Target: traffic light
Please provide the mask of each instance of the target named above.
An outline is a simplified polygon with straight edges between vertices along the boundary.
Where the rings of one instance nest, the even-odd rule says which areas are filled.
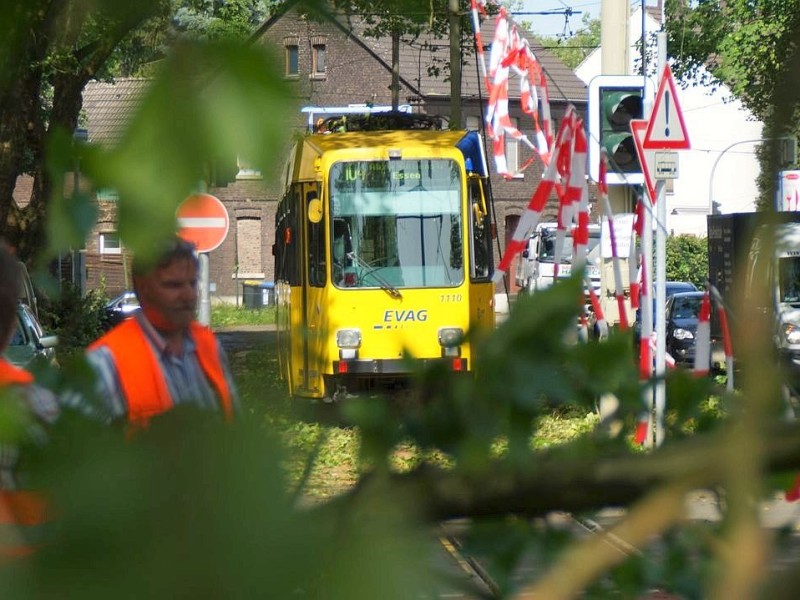
[[[607,183],[612,184],[617,183],[640,184],[644,181],[630,124],[631,119],[643,119],[643,79],[639,76],[597,76],[590,82],[588,103],[590,144],[589,150],[590,172],[595,181],[599,178],[599,163],[600,149],[605,148],[608,159],[608,168]]]
[[[610,172],[632,173],[641,171],[630,123],[631,119],[641,119],[643,114],[642,105],[642,88],[600,88],[600,147],[606,150],[609,163],[608,168]]]

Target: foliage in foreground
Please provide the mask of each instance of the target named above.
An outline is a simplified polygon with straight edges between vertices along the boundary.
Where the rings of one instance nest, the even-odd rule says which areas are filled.
[[[743,355],[755,374],[736,395],[722,397],[724,421],[705,418],[698,402],[710,393],[712,382],[675,372],[668,377],[669,414],[667,444],[653,452],[630,452],[629,439],[642,397],[630,335],[617,333],[602,343],[573,344],[581,285],[575,280],[520,302],[510,317],[489,339],[481,340],[480,378],[474,380],[436,371],[421,374],[414,403],[401,412],[382,402],[352,402],[343,408],[348,423],[361,431],[354,487],[311,508],[297,502],[308,488],[286,485],[292,458],[259,419],[226,429],[209,418],[175,412],[127,442],[123,432],[93,425],[79,418],[63,418],[32,474],[51,494],[59,515],[49,544],[31,560],[0,572],[0,597],[20,599],[47,597],[251,597],[255,590],[269,590],[274,597],[420,598],[452,583],[437,577],[432,525],[448,519],[470,518],[470,551],[486,559],[503,596],[526,592],[545,598],[574,596],[582,592],[630,597],[655,586],[689,597],[787,597],[795,591],[767,563],[776,541],[759,527],[756,499],[772,489],[770,475],[800,468],[800,427],[780,422],[779,374],[772,361],[763,316],[747,315]],[[206,158],[218,150],[245,154],[266,171],[274,159],[267,151],[279,144],[283,92],[274,61],[257,49],[190,44],[174,50],[121,146],[113,152],[85,148],[82,163],[95,184],[120,190],[120,232],[134,251],[146,252],[157,235],[174,229],[174,206],[197,181]],[[615,416],[558,447],[539,449],[530,444],[555,406],[582,406],[587,412],[601,394],[616,395],[621,405]],[[579,539],[548,521],[553,511],[584,517],[607,505],[627,507],[612,532],[636,551],[608,554],[599,536]],[[51,256],[81,243],[93,220],[87,197],[57,198],[49,205]],[[719,525],[684,522],[685,495],[698,487],[724,490],[726,508]],[[59,180],[76,158],[69,135],[54,136],[48,149],[54,180]],[[519,581],[510,575],[529,552],[541,557],[543,570]],[[397,450],[412,447],[423,457],[397,469]],[[313,464],[296,471],[292,483],[308,487]],[[301,449],[324,461],[319,437]],[[211,84],[199,76],[212,71],[218,76]],[[82,372],[65,368],[64,377],[75,377]],[[680,557],[696,559],[694,572]]]
[[[341,407],[346,419],[334,428],[306,418],[283,395],[274,353],[236,352],[230,357],[246,401],[246,418],[229,428],[211,417],[178,411],[158,420],[128,441],[122,431],[67,414],[34,464],[37,479],[52,495],[60,515],[48,546],[24,565],[0,571],[0,595],[25,600],[58,590],[61,598],[206,595],[244,597],[254,589],[271,589],[277,597],[394,598],[429,596],[463,585],[436,569],[443,559],[433,528],[442,518],[471,517],[462,538],[464,552],[486,564],[502,598],[533,591],[541,597],[566,597],[584,589],[588,597],[631,597],[657,586],[688,597],[709,597],[724,571],[729,532],[738,526],[737,492],[725,475],[726,452],[741,464],[740,448],[718,437],[716,456],[702,439],[727,435],[721,421],[704,419],[706,408],[695,400],[713,391],[713,382],[674,372],[669,379],[670,414],[668,444],[656,453],[631,453],[629,443],[634,417],[642,408],[630,334],[617,334],[604,343],[575,344],[568,339],[576,323],[579,282],[573,281],[521,301],[504,324],[483,344],[482,374],[476,381],[436,371],[421,373],[414,400],[401,406],[377,400],[348,402]],[[613,533],[634,548],[609,555],[599,537],[577,535],[572,518],[553,519],[553,510],[589,523],[601,507],[628,505]],[[720,523],[683,522],[685,493],[705,485],[726,487],[731,508]],[[612,391],[619,399],[618,428],[589,418],[583,426],[573,415],[591,413],[599,393]],[[558,419],[567,419],[577,430],[559,444],[537,444]],[[136,578],[86,578],[78,564],[113,573],[121,565],[136,565]],[[542,568],[522,577],[517,568],[532,560]],[[325,491],[325,478],[338,478],[342,486]]]

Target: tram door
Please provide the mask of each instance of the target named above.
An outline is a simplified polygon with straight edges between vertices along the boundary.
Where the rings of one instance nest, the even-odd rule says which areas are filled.
[[[327,285],[326,235],[327,231],[327,218],[318,184],[312,182],[302,184],[302,193],[305,200],[306,226],[304,261],[302,310],[303,318],[303,383],[302,387],[308,392],[314,395],[321,395],[324,391],[324,387],[322,374],[328,361],[326,343],[328,334]]]

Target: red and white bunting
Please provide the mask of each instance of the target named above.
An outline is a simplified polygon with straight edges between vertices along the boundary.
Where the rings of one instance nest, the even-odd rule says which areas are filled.
[[[550,159],[550,144],[552,140],[549,100],[544,74],[526,39],[520,35],[516,26],[510,19],[506,8],[500,7],[495,23],[495,32],[490,54],[488,72],[480,34],[480,14],[486,14],[485,7],[487,3],[473,0],[471,6],[472,23],[478,48],[478,59],[489,98],[485,118],[487,137],[492,141],[492,151],[497,172],[507,178],[516,174],[509,171],[505,150],[506,136],[510,136],[528,146],[535,153],[516,172],[521,172],[529,166],[537,156],[547,165]],[[509,115],[509,98],[508,94],[509,76],[512,71],[519,78],[521,109],[532,117],[535,136],[535,144],[513,124]],[[541,120],[538,107],[540,98],[542,103]]]
[[[560,126],[553,152],[553,156],[544,173],[542,179],[535,190],[528,205],[519,222],[494,275],[495,284],[500,282],[511,266],[515,257],[524,249],[530,236],[535,230],[547,201],[559,182],[560,175],[557,166],[560,160],[560,152],[569,150],[566,142],[572,139],[573,133],[572,128],[574,107],[570,105]]]
[[[485,0],[471,0],[471,16],[474,34],[476,39],[476,44],[478,56],[478,61],[481,74],[487,93],[490,91],[490,83],[488,79],[485,57],[480,29],[480,18],[479,13],[486,15],[486,4]]]

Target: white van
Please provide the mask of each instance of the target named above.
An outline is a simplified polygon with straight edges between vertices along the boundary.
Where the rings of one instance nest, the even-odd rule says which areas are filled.
[[[746,300],[760,310],[773,312],[774,319],[773,339],[786,375],[790,394],[796,397],[800,394],[800,223],[785,223],[773,225],[761,225],[755,230],[748,257],[746,284]],[[763,289],[768,289],[768,297],[763,296]],[[764,306],[764,299],[770,304]]]

